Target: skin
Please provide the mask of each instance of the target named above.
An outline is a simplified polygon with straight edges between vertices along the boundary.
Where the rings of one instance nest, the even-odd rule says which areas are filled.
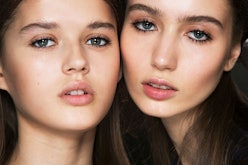
[[[127,13],[121,37],[121,46],[123,58],[123,70],[126,83],[131,96],[142,112],[150,116],[161,118],[162,121],[177,149],[180,145],[185,134],[193,118],[189,114],[198,110],[199,105],[214,91],[224,71],[228,71],[232,69],[239,55],[240,51],[239,43],[232,43],[232,17],[229,6],[226,1],[204,0],[184,0],[182,6],[182,1],[178,0],[158,0],[154,1],[140,0],[128,0]]]
[[[87,1],[73,0],[69,1],[53,0],[25,0],[19,7],[14,18],[5,35],[4,42],[4,49],[1,60],[1,69],[0,88],[9,92],[16,106],[19,123],[19,140],[12,160],[10,164],[43,164],[91,164],[91,160],[96,126],[104,117],[108,111],[113,100],[114,95],[119,76],[120,63],[117,30],[116,22],[109,6],[104,1],[92,0]],[[70,95],[79,89],[80,94],[76,96]],[[87,94],[82,94],[83,90]]]

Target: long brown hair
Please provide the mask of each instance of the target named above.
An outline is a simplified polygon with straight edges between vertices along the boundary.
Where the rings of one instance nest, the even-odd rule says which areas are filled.
[[[236,146],[236,142],[234,139],[238,138],[239,131],[235,128],[240,128],[247,131],[248,129],[248,98],[241,92],[233,81],[231,76],[231,72],[224,72],[216,89],[200,107],[196,114],[196,119],[193,124],[189,129],[184,138],[181,153],[176,153],[175,149],[160,119],[142,114],[130,99],[130,96],[124,100],[123,109],[128,112],[128,116],[134,115],[129,113],[135,113],[135,122],[129,119],[129,123],[127,122],[125,113],[123,124],[125,131],[137,137],[138,131],[143,132],[141,136],[145,135],[148,140],[147,140],[152,157],[150,159],[154,164],[158,165],[171,164],[179,154],[179,159],[183,157],[190,161],[190,165],[228,165],[232,163],[231,156],[234,148],[238,148],[241,146]],[[232,10],[233,19],[233,42],[239,42],[242,47],[244,41],[248,38],[248,0],[228,0]],[[197,147],[192,148],[192,144]],[[143,153],[150,151],[146,150]],[[245,145],[248,143],[246,140]],[[144,156],[143,159],[147,159]],[[146,162],[145,164],[150,164]]]
[[[117,105],[118,97],[117,93],[115,99],[106,117],[101,122],[98,126],[95,139],[93,158],[94,165],[110,164],[117,165],[128,165],[129,163],[125,153],[121,138],[120,128],[119,121],[119,108]],[[18,140],[18,125],[15,106],[11,97],[6,91],[0,90],[0,165],[5,164],[11,157],[15,147]],[[0,0],[0,60],[2,55],[4,42],[3,40],[5,32],[13,17],[17,8],[23,0]],[[104,0],[111,8],[114,16],[115,16],[118,28],[119,36],[121,29],[125,11],[125,6],[121,0]]]

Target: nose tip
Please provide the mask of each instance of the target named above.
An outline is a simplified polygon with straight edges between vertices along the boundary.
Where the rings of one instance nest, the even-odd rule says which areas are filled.
[[[169,68],[168,64],[167,66],[166,63],[166,62],[164,58],[158,58],[154,59],[154,60],[152,64],[153,67],[159,70],[163,70],[167,68]]]
[[[164,69],[170,70],[174,70],[177,66],[177,56],[178,52],[177,48],[178,48],[173,39],[168,38],[170,37],[162,36],[161,37],[155,45],[153,50],[152,52],[152,56],[151,65],[155,68],[159,70],[166,70]]]
[[[65,61],[64,59],[63,69],[62,69],[65,74],[71,74],[79,72],[86,73],[89,71],[89,68],[87,56],[86,52],[83,51],[81,47],[77,47],[73,49],[71,49],[73,50],[69,52],[71,53],[67,53],[66,56]]]
[[[173,53],[169,51],[165,50],[163,50],[165,51],[157,52],[154,54],[153,55],[152,66],[157,69],[160,70],[174,70],[177,66],[177,62],[176,55]],[[166,49],[168,48],[163,48]]]

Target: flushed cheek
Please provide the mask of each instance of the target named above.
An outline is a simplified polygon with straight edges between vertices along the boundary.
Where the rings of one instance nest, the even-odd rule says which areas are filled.
[[[204,72],[204,70],[201,71],[203,72],[193,74],[192,76],[187,78],[182,76],[180,81],[178,81],[179,85],[178,84],[179,90],[179,95],[180,93],[182,97],[178,97],[180,98],[179,102],[188,102],[189,106],[193,106],[191,107],[197,106],[197,105],[202,103],[215,89],[219,82],[220,78],[222,74],[223,73],[218,70],[213,70],[209,72]]]

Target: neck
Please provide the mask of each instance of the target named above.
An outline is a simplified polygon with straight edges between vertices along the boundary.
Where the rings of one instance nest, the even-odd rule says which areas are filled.
[[[188,130],[192,123],[192,118],[190,117],[185,113],[168,118],[163,118],[161,119],[164,126],[174,145],[177,152],[178,153],[182,152],[181,151],[181,146],[183,142],[185,136]]]
[[[88,165],[92,165],[93,150],[95,134],[95,129],[89,130],[82,133],[78,131],[78,132],[75,131],[59,133],[57,132],[47,130],[47,132],[42,131],[33,129],[19,129],[19,137],[18,142],[13,155],[10,161],[9,165],[45,165],[43,164],[50,165],[72,165],[70,164],[77,165],[81,164]]]

